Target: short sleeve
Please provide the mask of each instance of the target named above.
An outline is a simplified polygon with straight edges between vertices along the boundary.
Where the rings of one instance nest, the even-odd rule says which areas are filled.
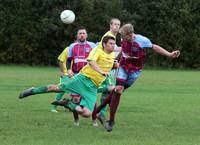
[[[95,47],[89,54],[89,55],[87,59],[87,60],[92,61],[90,60],[97,61],[100,55],[98,48],[99,47]]]
[[[96,44],[92,42],[88,42],[91,47],[91,48],[95,48],[97,45]]]
[[[72,57],[73,53],[73,49],[76,43],[72,43],[69,47],[68,54],[68,58]]]
[[[62,62],[65,62],[67,60],[68,54],[68,47],[66,47],[63,51],[58,57],[58,60]]]
[[[141,47],[144,48],[152,48],[153,43],[152,45],[152,43],[148,38],[144,37],[143,36],[142,45]]]

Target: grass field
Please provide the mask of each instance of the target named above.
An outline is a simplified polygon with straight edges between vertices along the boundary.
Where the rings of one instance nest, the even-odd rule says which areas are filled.
[[[28,87],[33,86],[39,86],[54,83],[58,83],[59,79],[58,68],[4,66],[0,66],[0,145],[200,145],[200,71],[180,71],[158,70],[144,70],[142,75],[132,87],[123,94],[119,109],[117,115],[115,129],[110,133],[106,132],[101,126],[94,128],[91,123],[91,119],[85,119],[81,118],[80,127],[73,126],[71,113],[61,108],[59,113],[50,113],[50,103],[54,98],[55,93],[38,95],[22,100],[18,99],[19,92]]]

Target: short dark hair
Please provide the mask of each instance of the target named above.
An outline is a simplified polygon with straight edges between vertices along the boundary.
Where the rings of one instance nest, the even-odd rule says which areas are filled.
[[[105,36],[102,40],[102,45],[103,47],[103,43],[107,43],[110,39],[115,41],[116,39],[112,36]]]
[[[86,27],[82,26],[79,26],[77,29],[77,34],[79,30],[86,30],[87,31]]]

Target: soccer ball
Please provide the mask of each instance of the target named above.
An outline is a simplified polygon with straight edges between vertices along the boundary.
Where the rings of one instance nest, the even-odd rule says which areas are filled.
[[[75,15],[73,11],[69,10],[65,10],[61,12],[60,17],[61,21],[66,24],[70,24],[74,22],[75,18]]]

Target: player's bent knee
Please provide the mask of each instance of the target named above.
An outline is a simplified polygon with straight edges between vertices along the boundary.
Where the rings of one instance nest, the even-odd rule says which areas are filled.
[[[84,118],[88,118],[92,115],[87,113],[86,113],[82,113],[82,115]]]
[[[78,114],[82,114],[84,112],[82,108],[83,107],[77,106],[75,109]]]
[[[115,86],[109,86],[108,89],[109,92],[113,91],[115,88]]]
[[[116,92],[121,93],[123,92],[124,88],[124,86],[116,86],[115,89]]]
[[[92,112],[90,110],[85,107],[84,106],[82,116],[86,118],[89,118],[92,114]]]

